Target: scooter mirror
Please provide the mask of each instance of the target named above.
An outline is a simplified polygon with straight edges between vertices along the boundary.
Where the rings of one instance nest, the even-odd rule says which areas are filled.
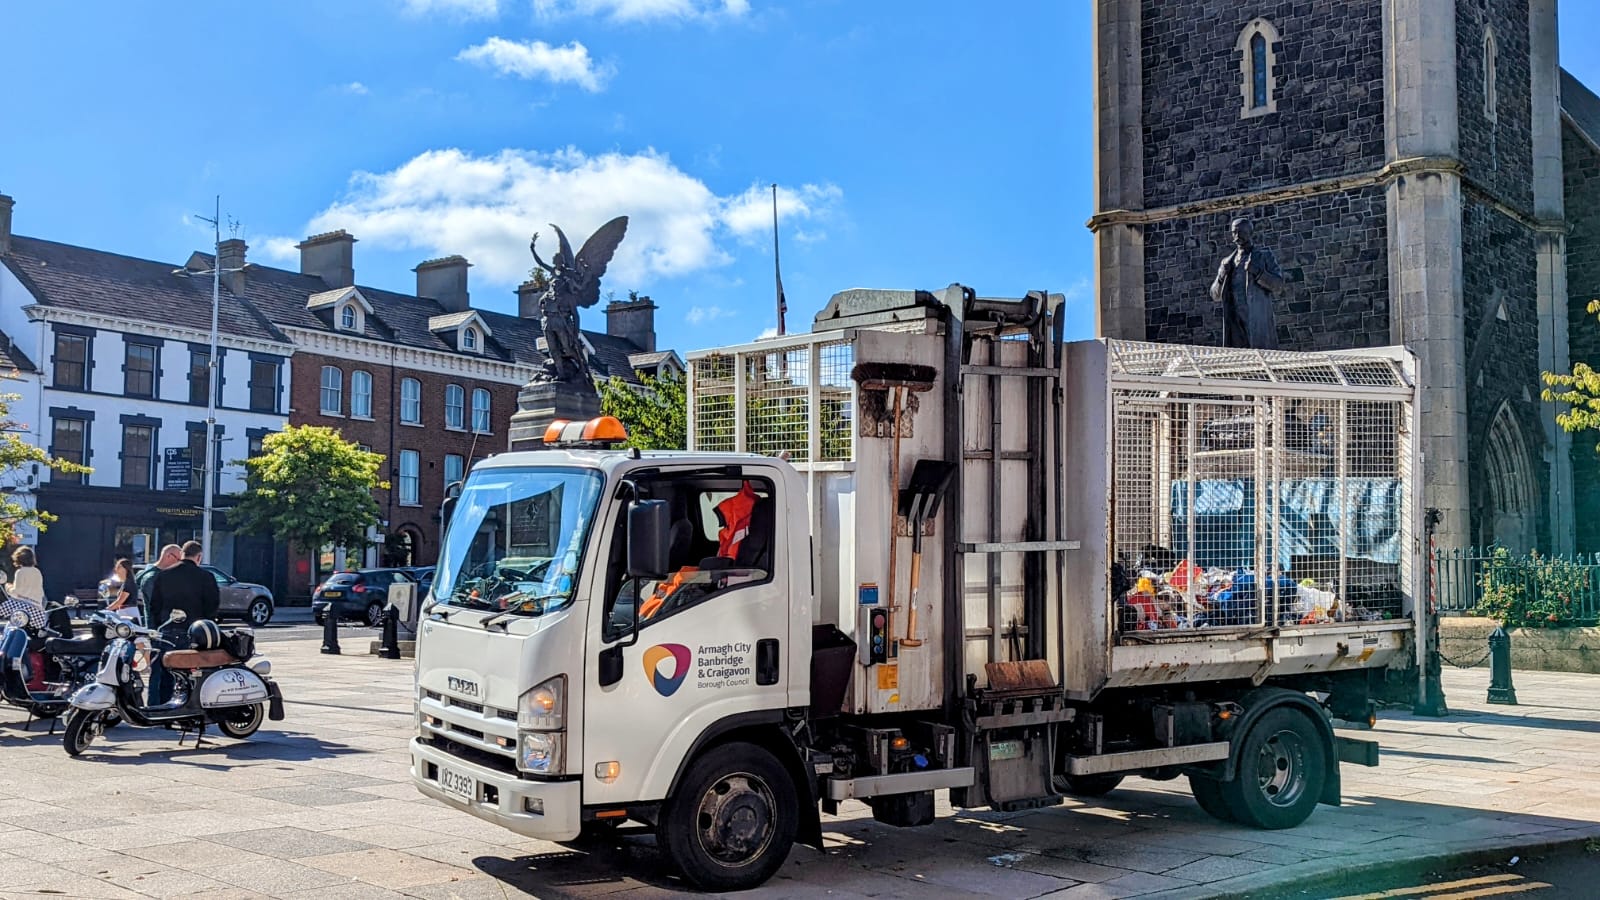
[[[69,596],[64,601],[64,605],[69,608],[75,608],[80,604],[78,598],[74,596]]]
[[[8,577],[4,571],[0,571],[0,585],[5,585],[8,581]]]
[[[188,617],[186,612],[182,610],[175,610],[171,616],[171,621],[176,624],[182,624]]]

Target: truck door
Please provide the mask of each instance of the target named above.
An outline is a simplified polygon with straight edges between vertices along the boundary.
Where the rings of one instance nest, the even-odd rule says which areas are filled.
[[[638,583],[625,575],[626,517],[621,508],[611,535],[604,599],[591,626],[591,649],[629,642],[627,632],[637,613],[636,642],[624,649],[621,679],[601,686],[597,650],[586,655],[583,756],[584,802],[590,804],[661,800],[697,738],[723,720],[786,707],[790,566],[807,562],[787,559],[781,476],[772,467],[755,466],[668,470],[632,479],[638,498],[667,501],[672,514],[668,578]]]

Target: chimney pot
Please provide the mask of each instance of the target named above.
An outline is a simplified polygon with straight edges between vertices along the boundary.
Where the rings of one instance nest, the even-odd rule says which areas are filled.
[[[12,219],[14,200],[11,196],[0,194],[0,256],[10,253],[12,233]]]
[[[353,255],[353,245],[357,240],[346,231],[342,229],[310,236],[296,246],[301,254],[300,273],[321,277],[330,289],[354,286]]]
[[[447,312],[464,312],[470,308],[470,297],[468,289],[468,270],[471,264],[459,254],[423,261],[414,270],[416,277],[416,296],[437,301]]]

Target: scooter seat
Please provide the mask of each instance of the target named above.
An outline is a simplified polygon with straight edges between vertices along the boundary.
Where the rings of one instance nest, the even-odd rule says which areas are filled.
[[[59,656],[99,656],[105,646],[103,642],[94,637],[80,639],[54,638],[47,639],[44,643],[43,650],[47,654]]]
[[[233,664],[237,662],[233,655],[222,649],[204,650],[193,650],[187,649],[170,651],[163,655],[162,660],[164,666],[169,669],[188,670],[215,668]]]

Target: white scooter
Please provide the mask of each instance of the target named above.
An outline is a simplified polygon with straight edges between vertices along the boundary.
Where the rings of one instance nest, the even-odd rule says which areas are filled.
[[[284,718],[282,696],[277,684],[270,678],[271,662],[253,654],[253,635],[245,628],[224,634],[220,646],[175,651],[159,630],[136,625],[103,610],[90,619],[103,623],[115,638],[106,646],[95,682],[84,686],[72,695],[64,733],[64,745],[69,755],[78,756],[110,725],[120,721],[136,727],[160,727],[195,733],[197,746],[207,724],[215,724],[224,735],[238,739],[249,738],[267,718],[277,722]],[[173,701],[153,706],[144,702],[144,680],[139,672],[141,662],[146,666],[163,665],[176,683]],[[182,624],[187,617],[182,610],[174,612],[168,624]]]

